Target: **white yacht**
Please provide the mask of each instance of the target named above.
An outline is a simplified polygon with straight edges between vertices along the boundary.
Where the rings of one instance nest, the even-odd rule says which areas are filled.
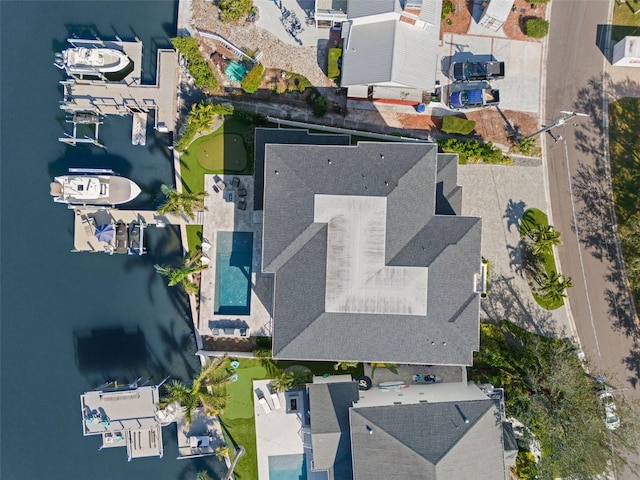
[[[72,174],[55,177],[51,185],[50,193],[54,198],[54,202],[72,205],[95,205],[99,206],[116,205],[126,203],[137,197],[141,191],[138,185],[126,178],[115,175],[112,170],[102,169],[81,169],[73,168],[68,171]]]
[[[77,76],[101,76],[117,74],[126,70],[131,65],[132,61],[124,52],[114,49],[95,46],[75,46],[55,54],[55,60],[54,64],[59,68],[66,71],[68,75]]]

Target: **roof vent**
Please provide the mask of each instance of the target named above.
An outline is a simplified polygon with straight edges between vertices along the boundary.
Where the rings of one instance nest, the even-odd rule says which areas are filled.
[[[368,425],[365,426],[366,429],[369,434],[373,434],[373,429]]]
[[[468,425],[469,421],[467,417],[466,417],[462,411],[461,407],[457,404],[455,404],[455,407],[457,411],[466,425],[467,423]]]
[[[383,154],[380,154],[380,155],[381,160],[385,160],[383,159],[385,158]]]
[[[279,175],[279,171],[277,170],[276,169],[274,173],[276,174],[274,175]]]
[[[332,164],[332,163],[331,159],[328,159],[327,162],[328,164]]]
[[[394,401],[393,404],[396,405],[402,405],[402,402],[396,401]]]

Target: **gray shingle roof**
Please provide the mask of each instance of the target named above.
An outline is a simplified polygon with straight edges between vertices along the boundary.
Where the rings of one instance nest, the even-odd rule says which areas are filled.
[[[350,137],[347,135],[329,134],[313,134],[308,132],[308,130],[294,129],[256,128],[255,133],[254,156],[254,172],[255,176],[254,197],[254,210],[263,210],[264,186],[264,170],[265,146],[267,143],[278,144],[297,144],[320,145],[350,145]]]
[[[435,78],[437,67],[441,5],[440,1],[426,2],[415,25],[400,20],[400,11],[393,7],[394,1],[365,2],[349,3],[349,18],[353,20],[346,31],[341,78],[341,86],[381,84],[427,90],[432,91],[435,87]],[[375,15],[394,11],[397,15],[381,15],[375,19]]]
[[[313,413],[311,420],[313,459],[314,470],[329,470],[332,474],[332,478],[339,480],[352,478],[349,431],[349,409],[353,403],[358,400],[358,387],[356,382],[342,382],[340,383],[314,384],[308,386],[310,409]]]
[[[275,273],[273,351],[276,358],[320,360],[384,361],[401,363],[470,365],[479,341],[479,298],[473,291],[473,277],[480,269],[481,220],[477,218],[436,215],[436,184],[441,181],[444,193],[457,190],[450,156],[438,157],[436,146],[425,144],[365,143],[354,146],[320,146],[266,145],[263,247],[263,271]],[[390,293],[389,302],[374,306],[355,307],[348,311],[327,311],[328,273],[327,250],[332,245],[329,233],[332,223],[315,222],[317,194],[386,198],[386,231],[376,233],[384,235],[384,263],[380,268],[394,275],[407,266],[427,271],[426,314],[405,314],[409,299],[405,291],[399,287],[397,294]],[[365,291],[363,298],[357,290],[353,302],[371,302]],[[372,267],[367,262],[354,266],[354,272]],[[397,282],[398,278],[381,275],[384,281]],[[366,279],[364,289],[371,287],[371,279]]]
[[[354,480],[377,478],[419,478],[427,480],[469,478],[476,480],[493,480],[505,478],[505,470],[501,422],[492,401],[488,399],[471,401],[355,408],[350,410],[350,426]]]

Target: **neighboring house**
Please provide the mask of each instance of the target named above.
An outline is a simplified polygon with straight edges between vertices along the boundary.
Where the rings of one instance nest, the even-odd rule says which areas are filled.
[[[330,480],[341,480],[383,478],[419,478],[427,480],[472,478],[476,480],[508,480],[510,467],[514,465],[517,449],[509,424],[503,423],[498,406],[473,384],[446,384],[413,386],[395,393],[376,389],[360,393],[355,382],[308,384],[311,425],[313,472],[326,471]]]
[[[335,29],[340,29],[343,21],[347,19],[347,6],[348,0],[315,0],[314,20],[316,28],[323,27],[329,27]]]
[[[355,146],[265,144],[262,271],[275,274],[273,302],[273,357],[283,359],[461,365],[471,365],[473,353],[479,346],[479,294],[485,281],[481,277],[481,218],[460,216],[463,191],[457,184],[457,155],[437,153],[437,145],[423,144],[361,142]]]
[[[341,87],[348,87],[348,94],[350,98],[394,100],[401,103],[421,103],[424,91],[431,92],[435,90],[442,1],[424,0],[421,5],[414,9],[402,9],[399,0],[349,0],[347,14],[348,20],[342,25],[343,49],[341,75]]]
[[[503,26],[512,10],[514,0],[490,0],[488,6],[486,7],[478,24],[489,30],[497,32],[502,29]]]

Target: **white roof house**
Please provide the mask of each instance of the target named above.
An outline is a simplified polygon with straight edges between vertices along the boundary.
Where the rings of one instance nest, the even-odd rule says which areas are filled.
[[[490,0],[490,1],[484,12],[478,24],[489,30],[498,31],[502,28],[508,17],[511,12],[514,2],[514,0]]]
[[[640,37],[636,36],[627,36],[616,43],[613,50],[612,63],[613,66],[635,67],[640,67]]]
[[[343,64],[341,74],[341,86],[346,87],[376,85],[381,86],[433,90],[435,86],[440,26],[441,2],[437,1],[423,2],[419,15],[409,11],[403,11],[398,0],[350,0],[348,6],[348,19],[343,25]]]

